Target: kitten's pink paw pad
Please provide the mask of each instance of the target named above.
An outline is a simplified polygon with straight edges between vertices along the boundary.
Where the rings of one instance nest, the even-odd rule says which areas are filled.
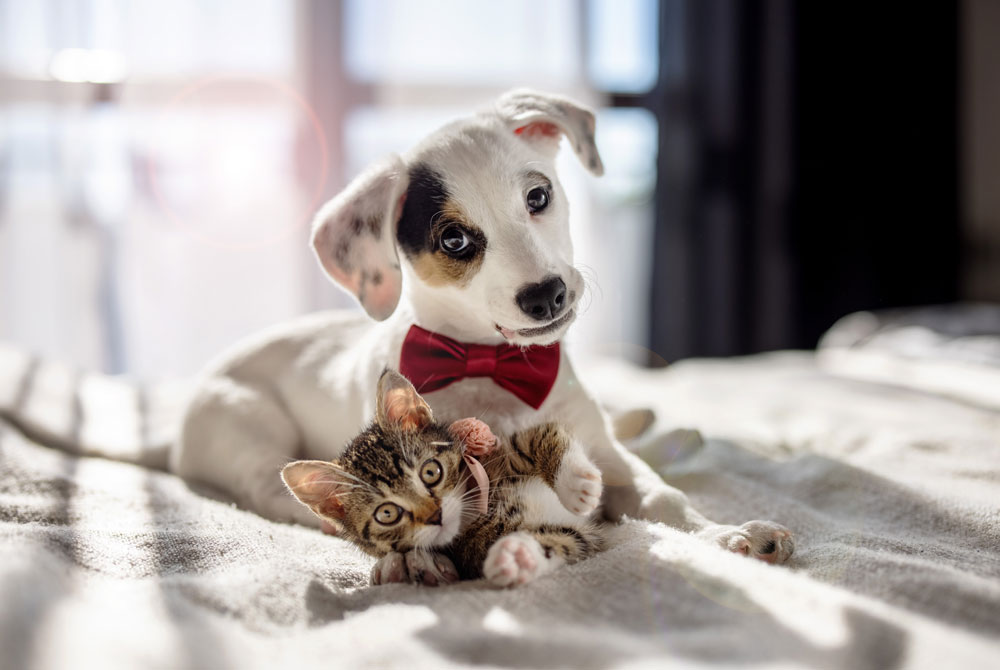
[[[754,520],[737,527],[731,526],[716,526],[702,531],[699,535],[717,543],[723,549],[772,564],[782,564],[793,554],[795,546],[793,535],[790,530],[774,522]]]
[[[491,584],[501,587],[509,587],[525,584],[542,573],[545,562],[544,551],[535,539],[521,534],[514,534],[500,539],[489,550],[483,569],[484,576]]]
[[[588,459],[580,458],[576,460],[564,462],[557,476],[555,484],[555,490],[560,501],[567,510],[582,516],[591,513],[599,505],[603,489],[600,471]]]

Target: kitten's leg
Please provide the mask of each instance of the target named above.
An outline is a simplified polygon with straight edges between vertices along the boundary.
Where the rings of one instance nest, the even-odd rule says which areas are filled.
[[[587,456],[579,443],[573,439],[566,450],[553,487],[560,501],[566,509],[578,515],[587,515],[596,509],[600,503],[603,490],[601,472]]]
[[[567,510],[579,515],[589,514],[599,505],[602,492],[601,472],[587,456],[582,446],[557,424],[542,424],[512,435],[509,456],[511,468],[520,474],[539,476],[555,491],[560,501]]]
[[[321,520],[286,491],[280,476],[280,469],[295,457],[300,441],[297,427],[278,401],[265,390],[221,377],[204,381],[186,413],[180,443],[171,455],[170,470],[187,479],[207,484],[229,495],[240,505],[270,519],[318,527]]]
[[[483,566],[483,575],[493,586],[508,587],[524,584],[562,564],[565,560],[557,554],[547,558],[545,551],[537,539],[527,532],[517,532],[502,537],[493,544],[489,550]]]
[[[459,578],[458,572],[450,559],[443,555],[435,552],[417,549],[405,554],[405,561],[410,583],[422,584],[428,586],[437,586],[456,582]]]
[[[524,584],[562,565],[575,563],[601,550],[604,541],[594,529],[581,528],[545,527],[513,533],[497,540],[489,550],[482,571],[485,578],[494,586],[507,587]]]
[[[441,554],[422,550],[415,550],[402,554],[394,551],[379,559],[373,567],[371,573],[371,584],[376,585],[392,583],[411,583],[435,586],[453,583],[459,580],[458,572],[449,558]]]
[[[370,576],[370,584],[377,585],[392,583],[401,583],[409,581],[404,555],[397,552],[392,552],[380,558],[373,567]]]
[[[530,531],[542,547],[547,557],[560,557],[565,564],[572,564],[600,552],[605,547],[605,541],[597,526],[585,526],[577,528],[553,526],[545,526]]]

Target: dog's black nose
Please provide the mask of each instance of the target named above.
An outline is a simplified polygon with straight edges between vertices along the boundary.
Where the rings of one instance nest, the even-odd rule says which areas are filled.
[[[543,321],[551,320],[563,310],[566,304],[566,286],[562,279],[555,275],[538,283],[526,285],[520,289],[515,297],[516,303],[526,315],[536,320]]]

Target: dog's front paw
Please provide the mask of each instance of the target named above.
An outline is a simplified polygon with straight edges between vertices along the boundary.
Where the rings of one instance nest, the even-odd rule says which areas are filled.
[[[504,537],[493,544],[488,552],[483,568],[483,575],[493,586],[508,587],[525,584],[544,572],[547,565],[547,560],[543,549],[536,539],[524,533],[515,533]]]
[[[568,458],[561,467],[556,477],[554,489],[560,501],[566,509],[578,515],[587,515],[596,509],[600,502],[603,488],[601,472],[585,457],[581,456],[577,458]]]
[[[774,522],[755,520],[739,526],[712,526],[699,532],[698,536],[716,543],[724,549],[769,563],[776,564],[784,563],[793,554],[795,545],[791,531],[783,526]]]

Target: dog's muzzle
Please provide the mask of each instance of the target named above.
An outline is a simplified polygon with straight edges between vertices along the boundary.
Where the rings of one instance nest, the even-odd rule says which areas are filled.
[[[567,286],[559,276],[551,276],[540,282],[523,286],[516,294],[515,301],[523,313],[534,320],[548,322],[559,317],[568,304],[567,297]]]

